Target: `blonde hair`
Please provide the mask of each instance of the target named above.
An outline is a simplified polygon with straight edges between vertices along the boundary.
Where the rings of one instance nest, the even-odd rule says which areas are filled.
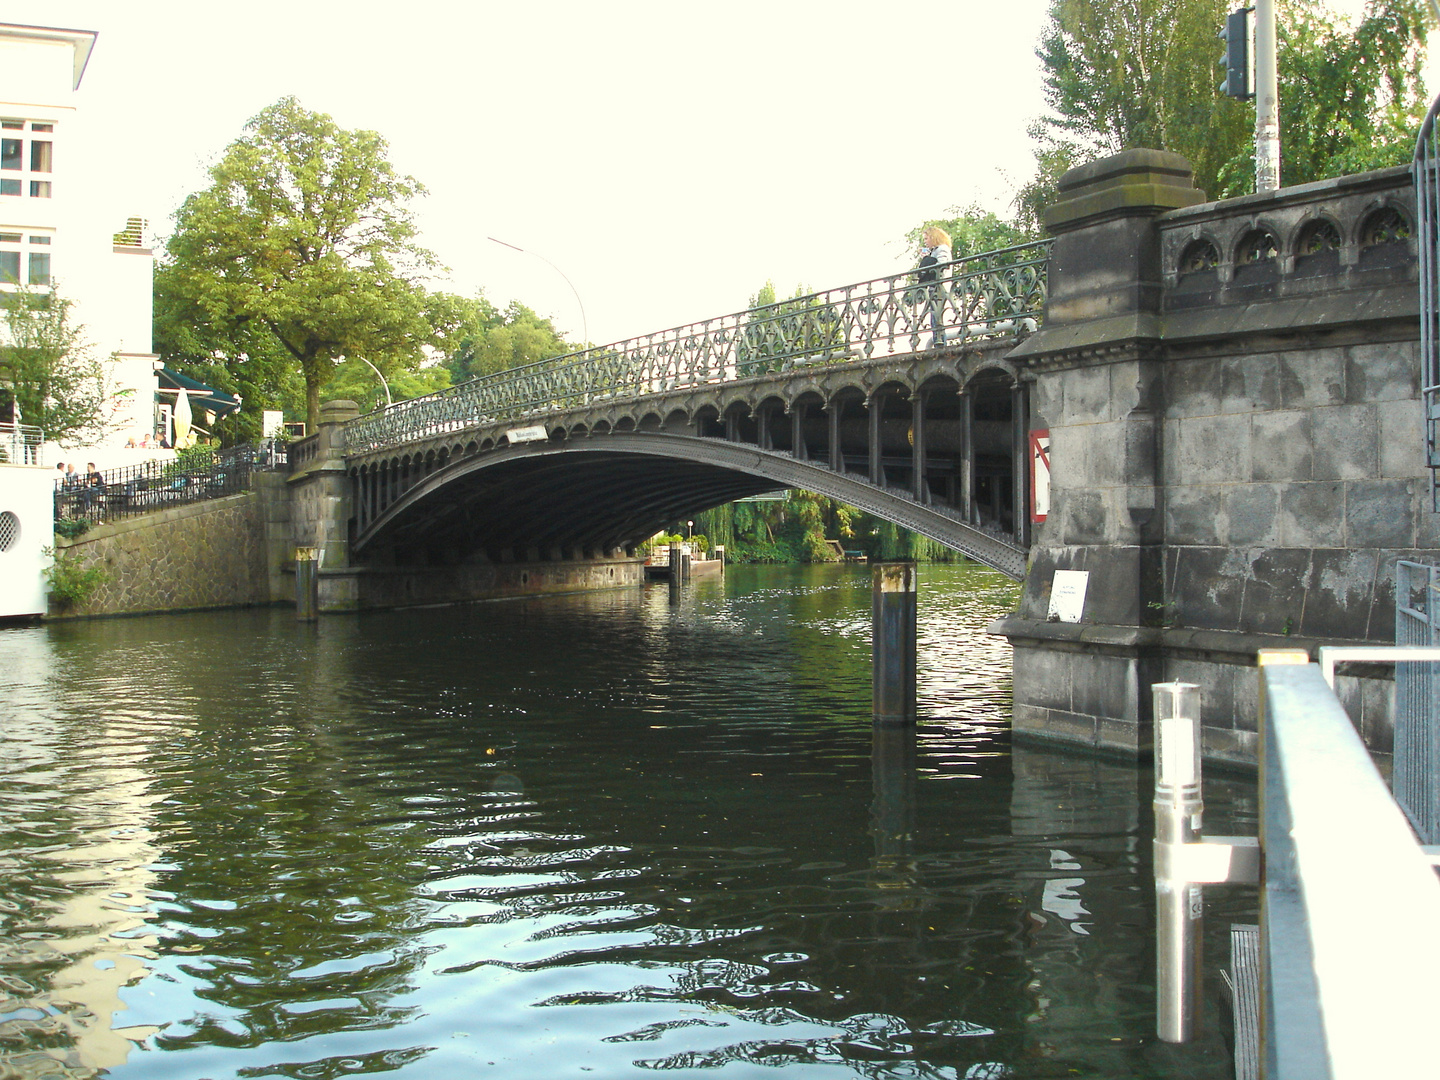
[[[933,248],[941,246],[950,247],[952,242],[949,234],[937,225],[933,225],[926,228],[922,235],[924,246]]]

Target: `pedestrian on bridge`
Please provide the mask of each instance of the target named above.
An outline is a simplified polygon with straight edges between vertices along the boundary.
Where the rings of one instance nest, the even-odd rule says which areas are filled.
[[[945,343],[946,337],[943,314],[944,294],[938,267],[952,261],[951,238],[947,232],[938,226],[932,225],[924,230],[919,255],[917,281],[926,288],[926,301],[932,333],[931,347],[939,347]]]

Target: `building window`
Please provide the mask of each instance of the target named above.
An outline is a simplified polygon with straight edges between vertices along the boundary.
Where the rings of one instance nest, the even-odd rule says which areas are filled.
[[[53,194],[52,183],[49,177],[54,168],[53,123],[5,119],[0,121],[0,130],[24,133],[0,138],[0,196],[20,196],[26,194],[33,198],[51,198]]]
[[[21,285],[47,287],[52,286],[52,254],[53,234],[43,233],[27,234],[7,232],[0,232],[0,287]]]

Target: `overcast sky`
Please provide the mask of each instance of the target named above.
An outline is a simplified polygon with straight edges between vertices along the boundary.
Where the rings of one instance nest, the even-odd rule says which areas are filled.
[[[528,303],[576,340],[581,334],[580,294],[591,340],[603,343],[738,310],[769,277],[785,292],[800,284],[819,289],[894,272],[913,261],[900,238],[919,221],[974,202],[1003,213],[1034,165],[1025,131],[1043,108],[1035,50],[1047,0],[910,0],[899,6],[859,0],[730,0],[720,3],[553,0],[391,3],[254,0],[244,4],[198,4],[191,0],[10,0],[4,21],[100,31],[77,101],[90,185],[117,229],[127,216],[146,216],[161,239],[171,229],[170,215],[251,116],[288,93],[346,127],[375,129],[389,141],[394,166],[425,184],[430,194],[417,206],[424,242],[450,270],[436,288]],[[542,259],[489,243],[489,235],[520,247]]]

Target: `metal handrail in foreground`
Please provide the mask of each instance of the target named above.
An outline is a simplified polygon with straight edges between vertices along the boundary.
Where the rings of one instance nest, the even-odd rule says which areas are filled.
[[[1257,847],[1264,868],[1250,864],[1242,838],[1199,838],[1200,813],[1198,688],[1185,684],[1156,684],[1156,744],[1157,1032],[1166,1041],[1187,1041],[1198,1017],[1199,926],[1202,916],[1201,883],[1258,881],[1261,888],[1258,986],[1236,986],[1237,1000],[1260,997],[1259,1026],[1243,1033],[1237,1006],[1236,1074],[1276,1080],[1353,1080],[1434,1075],[1433,1025],[1440,1012],[1440,880],[1323,673],[1302,651],[1275,651],[1259,654],[1262,813]]]
[[[807,364],[839,362],[920,349],[923,343],[960,345],[969,340],[1028,332],[1038,326],[1045,301],[1050,240],[970,256],[934,267],[937,280],[921,284],[913,270],[840,287],[553,358],[479,378],[362,416],[346,426],[347,452],[372,451],[482,424],[517,423],[545,414],[595,403],[737,380]]]
[[[1364,1078],[1432,1075],[1435,1068],[1434,1026],[1440,1013],[1440,881],[1318,664],[1264,664],[1260,669],[1262,692],[1261,846],[1266,857],[1261,901],[1263,1013],[1261,1075],[1273,1080],[1305,1077]]]

